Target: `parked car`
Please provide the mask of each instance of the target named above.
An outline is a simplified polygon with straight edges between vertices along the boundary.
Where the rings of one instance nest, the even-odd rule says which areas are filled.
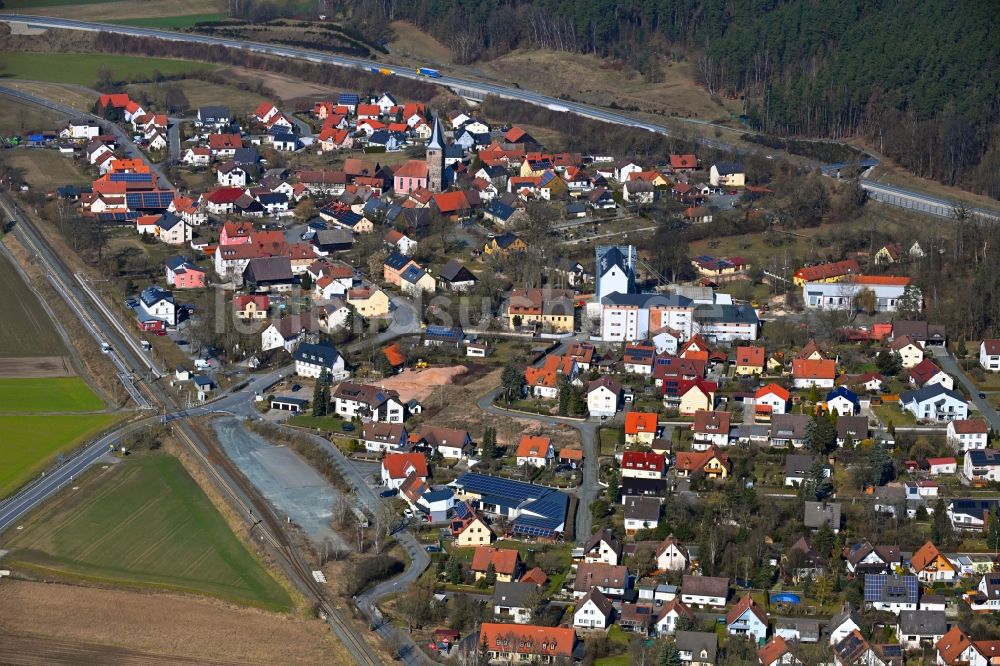
[[[341,430],[345,432],[351,432],[355,430],[355,428],[354,424],[350,423],[343,423],[341,426]]]
[[[435,545],[428,545],[426,546],[425,547],[425,551],[429,553],[436,553],[441,552],[441,550],[439,546]]]
[[[392,497],[398,495],[398,490],[394,488],[390,489],[384,490],[379,493],[379,496],[385,498]]]
[[[406,518],[410,518],[414,517],[414,513],[413,512],[410,508],[406,508],[403,512],[403,514]]]

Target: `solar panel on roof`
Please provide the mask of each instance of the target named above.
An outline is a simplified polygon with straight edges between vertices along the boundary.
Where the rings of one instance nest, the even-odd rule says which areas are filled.
[[[127,183],[152,182],[152,174],[146,173],[122,172],[110,173],[110,182],[125,182]]]

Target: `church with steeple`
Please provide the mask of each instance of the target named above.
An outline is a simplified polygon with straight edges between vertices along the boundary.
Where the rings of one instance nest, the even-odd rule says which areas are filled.
[[[432,135],[426,147],[426,162],[428,171],[427,180],[427,188],[432,192],[438,193],[443,191],[444,185],[444,148],[445,144],[443,131],[439,117],[435,117],[433,126]]]

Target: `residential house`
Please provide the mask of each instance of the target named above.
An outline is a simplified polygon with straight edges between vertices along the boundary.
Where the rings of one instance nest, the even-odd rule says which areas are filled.
[[[155,286],[150,286],[143,290],[140,295],[137,313],[142,321],[150,320],[163,322],[168,326],[175,326],[177,322],[176,306],[172,292]]]
[[[625,414],[624,430],[626,443],[649,446],[656,437],[658,432],[657,417],[657,413],[653,412],[645,412],[631,411]]]
[[[797,657],[791,646],[785,638],[779,635],[777,635],[758,651],[759,662],[761,666],[801,666],[805,663]]]
[[[683,617],[692,627],[696,622],[696,616],[684,602],[674,597],[662,605],[657,615],[655,626],[656,633],[660,636],[665,636],[675,634]]]
[[[395,423],[402,423],[405,419],[406,409],[399,398],[399,394],[395,391],[370,385],[353,383],[345,381],[338,385],[333,394],[334,412],[339,416],[346,419],[359,418],[376,422]]]
[[[677,631],[675,635],[675,645],[682,663],[686,666],[717,666],[718,638],[714,632],[689,631]]]
[[[492,602],[494,615],[501,620],[518,624],[529,624],[535,611],[534,607],[538,596],[538,587],[530,582],[499,582],[495,584]]]
[[[963,476],[965,480],[974,485],[983,485],[994,482],[1000,482],[1000,449],[973,449],[965,452],[963,462]]]
[[[376,287],[364,286],[349,289],[347,293],[347,302],[358,315],[369,319],[387,316],[390,311],[390,299],[384,291]]]
[[[765,360],[766,356],[764,347],[744,346],[739,346],[736,353],[735,372],[736,376],[746,376],[759,375],[764,372]]]
[[[838,414],[840,417],[856,415],[860,410],[860,401],[856,393],[842,385],[826,394],[825,401],[827,412],[831,414]]]
[[[233,309],[235,316],[244,321],[266,319],[269,308],[269,296],[261,294],[239,294],[233,297]]]
[[[794,388],[808,388],[812,387],[833,389],[836,376],[836,360],[821,360],[801,359],[795,358],[793,362],[792,373]]]
[[[745,186],[745,173],[741,164],[729,162],[719,162],[711,166],[709,179],[710,183],[713,187],[741,187]]]
[[[695,474],[703,474],[706,478],[723,480],[727,478],[731,469],[731,463],[727,455],[715,446],[704,451],[680,452],[676,453],[676,472],[679,477],[689,477]]]
[[[525,535],[535,539],[555,539],[563,532],[570,499],[565,493],[544,486],[469,472],[461,475],[451,484],[459,498],[478,502],[479,509],[487,514],[498,516],[507,520],[509,529],[515,535]]]
[[[723,411],[710,411],[700,410],[695,413],[694,422],[692,426],[693,435],[692,450],[697,451],[703,451],[714,446],[723,447],[728,446],[730,439],[730,413]]]
[[[714,410],[717,387],[715,382],[699,379],[691,381],[681,382],[678,386],[677,391],[679,399],[677,406],[679,414],[683,416],[692,416],[700,410],[709,411]],[[674,402],[671,397],[665,395],[664,399],[665,405]]]
[[[388,283],[398,287],[401,286],[401,275],[408,269],[412,267],[421,268],[419,264],[411,257],[398,252],[394,252],[387,257],[383,263],[383,280]]]
[[[607,529],[602,529],[590,536],[582,548],[584,561],[588,563],[598,562],[615,566],[621,564],[622,554],[622,545],[614,535]]]
[[[263,330],[261,334],[261,350],[266,351],[282,348],[291,353],[300,342],[309,341],[317,337],[320,330],[319,324],[309,313],[301,315],[286,315]]]
[[[651,530],[657,528],[661,509],[659,498],[647,496],[623,496],[624,511],[623,512],[625,535],[633,535],[640,530]]]
[[[764,644],[768,631],[768,619],[766,614],[754,600],[750,594],[746,594],[735,606],[729,610],[726,616],[726,623],[727,633],[731,636],[745,637],[753,640],[755,644],[759,646]]]
[[[954,389],[954,382],[953,378],[938,367],[933,361],[925,358],[909,371],[910,382],[918,388],[930,385],[938,384],[948,389]]]
[[[914,415],[917,419],[935,421],[948,421],[968,418],[968,405],[962,395],[953,390],[947,389],[940,385],[931,385],[917,390],[901,393],[899,399],[900,407]]]
[[[380,473],[382,484],[389,488],[398,489],[409,476],[414,475],[421,481],[427,481],[428,473],[426,457],[421,453],[395,453],[389,452],[382,459]]]
[[[805,444],[808,427],[811,420],[809,416],[804,414],[782,414],[773,416],[770,424],[769,443],[772,448],[802,448]]]
[[[455,260],[450,260],[439,269],[437,278],[438,286],[443,289],[460,292],[468,291],[472,289],[477,281],[476,277],[463,265],[459,262]]]
[[[170,257],[164,261],[166,282],[169,286],[178,289],[205,288],[207,271],[190,262],[187,258],[179,255]]]
[[[856,575],[891,573],[902,562],[899,547],[890,545],[874,546],[866,540],[854,544],[844,550],[843,555],[848,573]]]
[[[839,282],[849,276],[860,274],[860,266],[855,259],[841,261],[805,267],[796,270],[793,276],[793,285],[802,286],[808,283],[826,283]]]
[[[755,423],[769,423],[773,416],[786,414],[791,393],[785,388],[777,384],[772,383],[757,389],[754,395],[755,413]]]
[[[973,593],[966,596],[973,611],[984,611],[995,612],[1000,611],[1000,573],[988,572],[983,574]]]
[[[244,268],[242,276],[244,284],[253,291],[264,292],[283,292],[290,291],[296,283],[296,279],[293,274],[290,257],[285,256],[252,257]]]
[[[418,245],[417,241],[410,238],[410,237],[395,229],[389,229],[383,237],[384,242],[390,246],[393,250],[405,255],[412,255]]]
[[[989,649],[984,652],[984,648],[998,648],[996,641],[982,642],[974,641],[964,628],[955,623],[937,642],[935,646],[937,653],[936,663],[940,666],[987,666],[993,663],[994,650]]]
[[[461,460],[470,457],[474,451],[474,447],[470,433],[464,430],[424,424],[420,427],[418,444],[431,451],[435,451],[444,458]]]
[[[920,592],[919,580],[913,575],[865,574],[864,579],[864,594],[865,602],[871,607],[877,610],[888,611],[897,614],[905,610],[917,611]]]
[[[682,577],[681,592],[681,599],[686,605],[703,607],[708,606],[719,608],[725,607],[729,594],[729,578],[698,576],[686,574]]]
[[[841,504],[836,502],[826,502],[806,501],[804,508],[804,526],[810,529],[817,529],[824,524],[829,525],[834,533],[838,533],[841,526]]]
[[[606,630],[610,627],[614,611],[612,603],[599,589],[595,587],[581,597],[577,602],[573,617],[573,624],[574,628]]]
[[[944,474],[955,474],[957,471],[957,462],[955,457],[928,457],[926,460],[930,476],[936,476]]]
[[[638,344],[626,344],[622,360],[622,362],[626,373],[648,376],[652,374],[652,372],[656,358],[656,350],[655,346]]]
[[[508,327],[514,329],[520,326],[538,326],[556,333],[566,333],[574,331],[574,309],[573,292],[569,290],[543,288],[513,289],[507,305],[507,319]]]
[[[1000,371],[1000,339],[986,339],[981,342],[979,353],[979,364],[984,369],[992,372],[996,372]]]
[[[690,557],[687,548],[683,546],[675,536],[671,534],[659,544],[655,552],[656,561],[658,569],[664,571],[686,571],[690,565]]]
[[[485,645],[486,655],[490,663],[552,663],[558,660],[572,660],[577,647],[577,639],[575,629],[568,627],[552,627],[529,625],[488,623],[483,622],[477,634],[472,634],[468,646],[472,652],[477,652]]]
[[[604,376],[590,382],[587,391],[587,403],[590,416],[601,417],[613,417],[621,407],[622,401],[622,387],[616,380],[609,376]]]
[[[910,370],[918,366],[924,359],[924,346],[907,335],[899,337],[895,337],[890,344],[889,350],[900,355],[903,369]]]
[[[400,451],[404,449],[408,441],[408,434],[406,429],[401,423],[388,423],[370,422],[362,424],[361,439],[367,451],[375,453],[384,453],[392,451]]]
[[[548,399],[558,399],[561,381],[571,382],[576,378],[578,370],[575,360],[569,355],[550,355],[546,356],[543,365],[539,367],[528,366],[524,373],[527,390],[536,397]]]
[[[422,292],[433,292],[436,286],[436,282],[434,278],[422,268],[412,265],[400,274],[400,288],[402,292],[413,297],[419,297]]]
[[[811,476],[813,467],[819,460],[817,456],[809,455],[790,454],[785,457],[784,480],[784,485],[788,487],[799,487]],[[823,476],[829,478],[832,474],[832,469],[829,465],[823,464]]]
[[[522,434],[516,452],[516,464],[519,466],[530,465],[536,467],[545,467],[552,463],[555,457],[555,451],[550,439],[545,437]]]
[[[307,343],[301,343],[293,354],[296,374],[303,377],[320,378],[324,373],[332,381],[340,380],[349,376],[344,359],[332,344],[328,343],[313,344]]]
[[[627,450],[622,453],[621,464],[621,478],[632,478],[661,479],[665,477],[667,464],[665,456],[659,453],[634,450]]]
[[[582,597],[596,587],[605,595],[620,598],[624,595],[626,590],[630,587],[629,573],[626,567],[606,564],[598,562],[590,563],[585,562],[578,565],[573,590],[574,599]]]
[[[456,511],[452,521],[452,533],[455,538],[455,546],[460,547],[471,547],[491,544],[495,538],[495,534],[483,517],[476,512],[468,503],[464,502],[456,505]]]
[[[901,611],[898,617],[896,627],[897,638],[904,649],[920,649],[925,646],[930,647],[936,644],[947,632],[948,626],[944,611]]]
[[[869,438],[869,425],[867,416],[839,416],[836,423],[837,435],[837,445],[843,447],[849,444],[855,445]]]
[[[971,450],[981,450],[987,447],[990,428],[985,419],[979,418],[972,419],[958,419],[950,421],[947,426],[947,441],[957,452],[962,453]]]
[[[948,558],[943,555],[931,541],[928,541],[912,555],[910,562],[910,569],[920,581],[929,583],[940,582],[949,582],[955,579],[957,575],[957,569]]]
[[[829,634],[829,643],[831,646],[837,644],[854,631],[860,631],[862,619],[860,615],[851,609],[850,604],[845,602],[843,609],[832,617],[827,627]]]
[[[492,568],[498,582],[512,582],[518,579],[522,570],[522,563],[518,551],[513,549],[497,548],[490,546],[477,546],[473,554],[471,569],[474,573],[477,580],[484,579]]]

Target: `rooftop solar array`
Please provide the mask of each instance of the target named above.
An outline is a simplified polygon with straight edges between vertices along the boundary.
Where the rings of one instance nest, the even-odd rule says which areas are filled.
[[[866,601],[896,601],[910,603],[916,603],[919,598],[919,583],[917,578],[911,575],[901,576],[892,576],[880,574],[865,574],[864,596]]]
[[[110,182],[116,182],[135,183],[152,182],[153,178],[151,173],[115,172],[110,174]]]
[[[174,199],[175,193],[169,190],[152,190],[154,191],[134,192],[126,193],[126,201],[127,205],[130,210],[146,209],[166,209]]]

